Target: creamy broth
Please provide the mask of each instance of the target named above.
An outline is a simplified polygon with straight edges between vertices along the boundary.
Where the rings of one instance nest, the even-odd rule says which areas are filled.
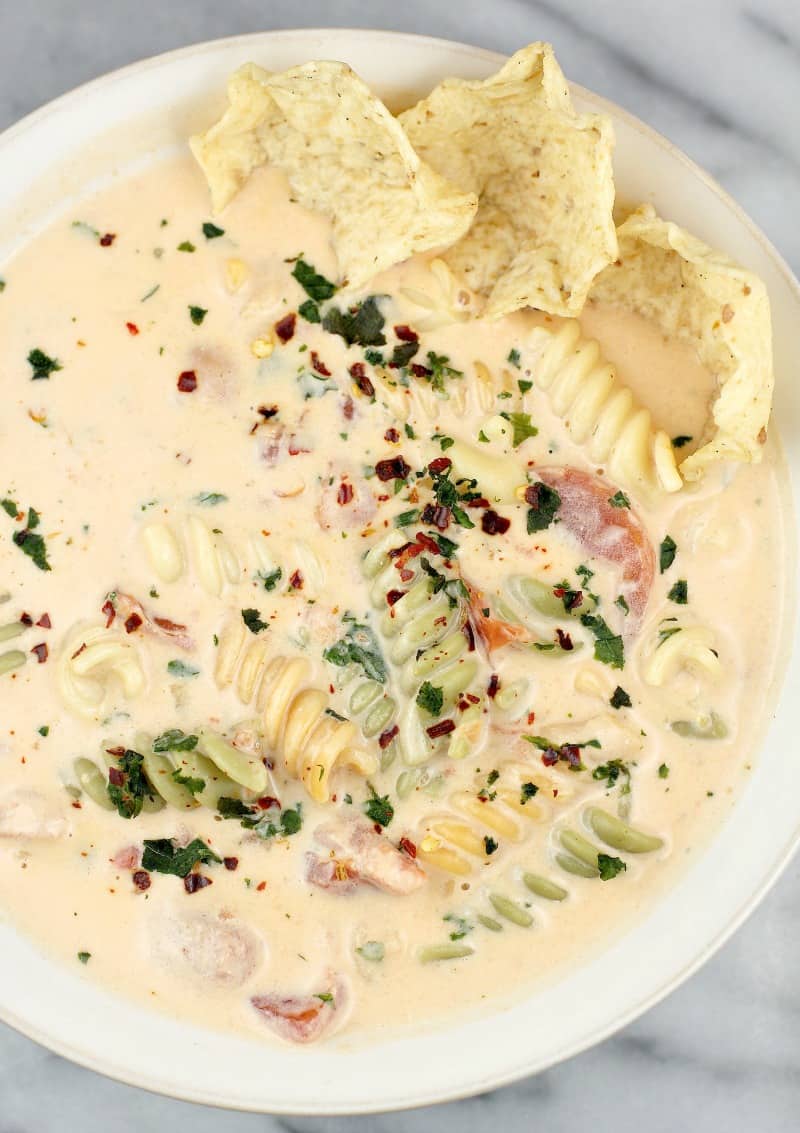
[[[0,624],[32,619],[0,652],[23,651],[27,663],[0,677],[0,889],[5,915],[52,952],[115,989],[202,1024],[271,1037],[274,1014],[253,1007],[252,997],[310,997],[305,1009],[349,1035],[429,1021],[520,993],[596,950],[643,912],[695,855],[731,806],[763,732],[785,585],[780,463],[770,444],[760,465],[714,468],[698,488],[652,499],[625,486],[611,550],[628,547],[622,568],[577,538],[566,519],[528,534],[529,501],[507,499],[462,500],[431,522],[432,478],[447,478],[451,438],[532,482],[566,466],[581,472],[581,497],[604,508],[621,487],[602,479],[526,372],[525,338],[542,317],[523,312],[495,322],[446,320],[427,258],[417,258],[377,278],[371,290],[384,317],[384,361],[418,335],[417,374],[377,367],[365,351],[296,313],[309,296],[293,278],[298,256],[328,280],[337,276],[327,224],[293,203],[279,174],[258,170],[210,234],[205,183],[191,160],[181,157],[113,185],[38,236],[3,268],[0,333],[5,401],[0,526]],[[127,820],[81,791],[74,760],[91,759],[106,778],[108,749],[140,753],[169,730],[235,739],[259,785],[237,800],[249,826],[208,806],[149,810]],[[685,345],[669,342],[635,315],[591,305],[583,325],[669,434],[699,440],[713,383]],[[336,766],[300,781],[283,760],[284,725],[298,705],[265,691],[266,742],[261,712],[236,694],[251,651],[306,660],[296,688],[321,690],[313,709],[332,731],[354,719]],[[434,627],[399,659],[389,594],[411,586],[464,644],[453,666],[407,676]],[[223,861],[199,862],[188,881],[141,865],[142,842],[160,838],[180,849],[198,838]],[[583,820],[592,805],[663,841],[649,853],[629,853],[604,842]],[[577,831],[603,855],[603,878],[571,873],[562,831]],[[115,643],[122,668],[77,672],[86,640]],[[414,555],[365,579],[364,554],[383,541],[390,550],[411,542]],[[517,642],[487,650],[483,612],[516,628]],[[565,898],[549,900],[524,885],[526,871],[550,882]],[[366,718],[388,696],[398,705],[377,730]],[[636,532],[655,550],[652,587],[642,584],[645,557]],[[218,668],[233,639],[242,651],[226,683]],[[666,535],[676,544],[674,563],[659,571],[659,552]],[[606,622],[612,643],[600,643],[581,615]],[[50,571],[37,569],[31,537],[42,535]],[[466,955],[430,960],[423,950],[453,944]],[[197,778],[179,752],[166,753],[181,777]],[[690,656],[674,648],[694,634]]]

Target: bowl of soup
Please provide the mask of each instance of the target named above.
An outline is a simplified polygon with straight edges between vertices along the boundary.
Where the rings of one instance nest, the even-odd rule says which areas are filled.
[[[538,1071],[600,1040],[657,1001],[707,959],[763,896],[793,853],[800,829],[792,758],[796,557],[792,493],[800,416],[792,350],[800,297],[788,268],[741,210],[683,154],[617,106],[565,81],[548,46],[534,43],[508,61],[474,47],[384,32],[308,30],[248,36],[195,46],[117,71],[47,106],[2,135],[0,350],[5,391],[0,527],[0,883],[5,964],[0,1017],[54,1051],[131,1084],[210,1104],[281,1113],[364,1113],[463,1097]]]

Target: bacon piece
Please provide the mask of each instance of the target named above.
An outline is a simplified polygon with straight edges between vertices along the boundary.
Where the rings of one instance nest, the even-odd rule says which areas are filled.
[[[618,489],[601,478],[570,467],[537,469],[540,480],[558,492],[562,502],[557,514],[561,525],[578,539],[589,554],[618,565],[621,569],[623,582],[622,589],[630,610],[624,631],[629,634],[635,631],[641,623],[647,606],[655,571],[655,553],[645,528],[633,509],[614,507],[608,502]]]
[[[116,612],[126,625],[135,623],[137,618],[142,619],[140,623],[145,633],[173,641],[180,648],[189,651],[194,650],[194,641],[188,633],[185,625],[160,617],[151,617],[137,599],[121,591],[117,591],[115,602]]]
[[[484,612],[489,606],[482,592],[474,586],[465,583],[470,597],[469,602],[472,622],[479,636],[490,653],[511,643],[529,644],[533,639],[530,633],[526,628],[492,616]]]
[[[276,1034],[290,1042],[302,1044],[316,1041],[333,1026],[337,1016],[346,1008],[348,998],[346,988],[341,978],[328,982],[326,990],[310,995],[287,996],[276,993],[272,993],[252,996],[250,1002]]]
[[[343,864],[361,881],[391,894],[405,896],[414,892],[426,881],[426,875],[420,866],[406,855],[399,852],[385,836],[379,833],[367,822],[357,817],[331,821],[317,828],[314,833],[318,842],[332,851],[335,859],[339,864]]]

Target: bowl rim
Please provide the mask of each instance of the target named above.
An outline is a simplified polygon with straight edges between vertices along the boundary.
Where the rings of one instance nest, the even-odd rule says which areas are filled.
[[[699,970],[731,937],[779,879],[800,847],[800,813],[793,832],[773,857],[771,865],[729,919],[681,969],[619,1015],[563,1048],[552,1057],[524,1061],[472,1081],[468,1086],[422,1096],[363,1103],[358,1106],[330,1104],[321,1109],[279,1104],[269,1109],[254,1110],[247,1102],[217,1095],[204,1095],[202,1089],[183,1089],[114,1063],[110,1055],[93,1054],[72,1046],[0,1004],[0,1020],[43,1047],[87,1069],[100,1073],[117,1081],[167,1097],[236,1111],[308,1116],[367,1114],[397,1111],[461,1100],[482,1092],[507,1086],[578,1054],[607,1039],[656,1005]],[[95,77],[46,102],[0,132],[0,153],[49,116],[104,93],[118,82],[185,59],[227,48],[257,49],[271,42],[324,36],[344,41],[353,36],[402,43],[409,49],[427,47],[455,52],[486,64],[487,70],[502,64],[509,56],[483,47],[441,37],[373,28],[337,26],[292,28],[258,31],[201,41],[140,59]],[[614,116],[678,161],[687,173],[704,184],[730,211],[780,273],[800,310],[800,282],[776,247],[736,200],[706,171],[665,136],[616,103],[570,80],[570,90],[599,110]]]

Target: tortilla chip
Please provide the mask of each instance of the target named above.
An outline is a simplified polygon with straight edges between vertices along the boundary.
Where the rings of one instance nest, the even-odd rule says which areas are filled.
[[[419,160],[398,122],[347,65],[336,62],[311,62],[274,75],[250,63],[233,73],[228,86],[229,106],[222,118],[204,134],[191,139],[191,147],[208,180],[214,210],[224,209],[256,167],[267,162],[285,171],[299,203],[332,219],[334,242],[343,276],[351,287],[361,287],[374,275],[420,251],[453,243],[467,231],[477,207],[475,196],[452,185]]]
[[[673,223],[660,219],[651,205],[642,205],[618,228],[619,262],[603,271],[592,288],[591,297],[637,311],[657,323],[665,334],[692,343],[703,363],[715,377],[719,388],[701,446],[680,464],[680,473],[689,482],[700,479],[709,465],[719,460],[760,461],[770,412],[773,384],[770,308],[764,282]]]
[[[416,151],[440,174],[481,198],[476,219],[468,234],[444,257],[470,288],[487,296],[486,315],[495,318],[528,305],[553,314],[568,316],[579,314],[594,276],[617,257],[617,240],[612,215],[614,192],[611,157],[613,134],[610,119],[601,115],[579,115],[574,112],[567,85],[549,44],[535,43],[515,54],[498,73],[484,81],[445,80],[425,99],[399,117]]]

